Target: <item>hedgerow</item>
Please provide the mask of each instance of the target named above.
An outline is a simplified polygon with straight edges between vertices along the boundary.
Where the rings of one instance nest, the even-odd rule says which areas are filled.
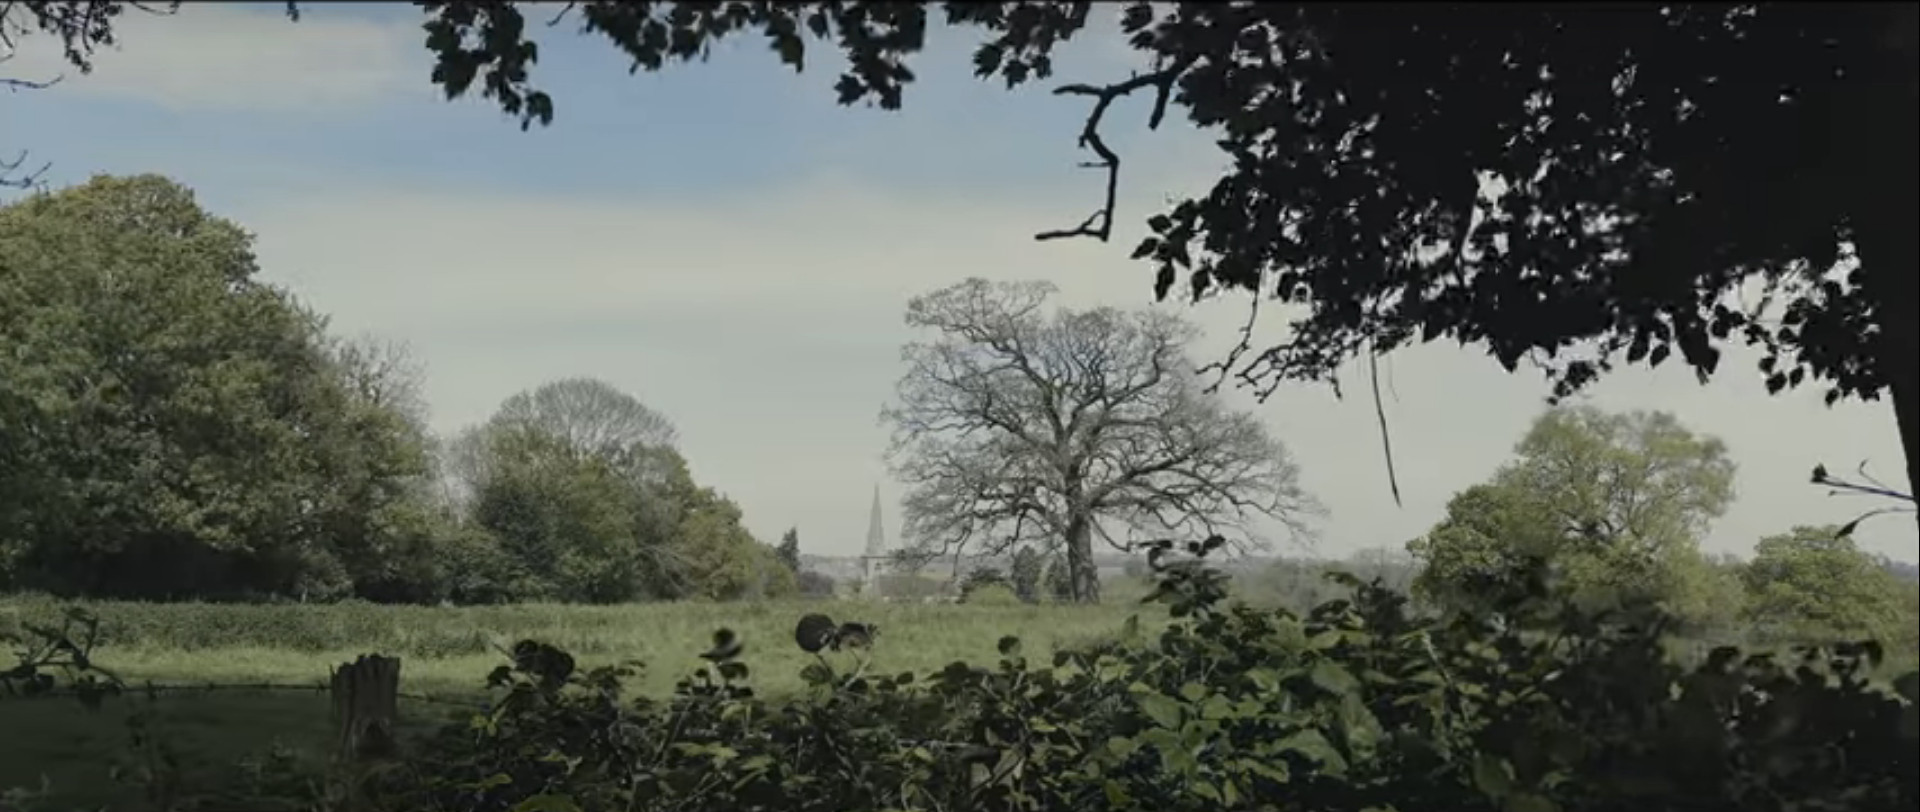
[[[751,653],[776,641],[744,641],[721,629],[709,660],[665,697],[629,696],[622,688],[639,663],[577,668],[567,652],[529,640],[487,678],[496,695],[488,710],[405,745],[390,759],[334,775],[326,790],[295,798],[296,782],[239,781],[277,795],[253,800],[253,809],[322,809],[351,793],[365,808],[399,810],[781,810],[833,812],[864,810],[1349,810],[1353,812],[1611,812],[1622,809],[1871,812],[1919,809],[1914,674],[1887,688],[1866,678],[1880,656],[1873,642],[1755,654],[1720,648],[1699,665],[1681,667],[1663,653],[1661,618],[1652,612],[1591,617],[1542,592],[1495,611],[1422,618],[1409,611],[1403,595],[1346,575],[1329,576],[1352,593],[1300,615],[1225,601],[1225,577],[1202,565],[1214,541],[1189,546],[1200,556],[1169,564],[1163,544],[1151,558],[1173,621],[1155,636],[1132,622],[1113,638],[1037,660],[1007,636],[992,666],[956,662],[932,673],[874,673],[865,651],[824,652],[804,669],[805,692],[775,701],[755,692]]]

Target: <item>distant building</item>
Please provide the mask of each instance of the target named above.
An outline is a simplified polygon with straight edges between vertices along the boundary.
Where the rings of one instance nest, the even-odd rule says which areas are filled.
[[[865,548],[861,561],[861,582],[863,594],[874,595],[877,588],[878,576],[889,553],[884,530],[879,488],[876,483],[873,492],[870,513],[870,519]]]

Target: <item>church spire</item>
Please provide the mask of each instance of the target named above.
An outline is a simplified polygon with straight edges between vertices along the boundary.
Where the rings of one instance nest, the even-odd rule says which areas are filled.
[[[876,483],[874,489],[865,551],[866,556],[881,556],[886,554],[886,543],[883,525],[879,487]]]

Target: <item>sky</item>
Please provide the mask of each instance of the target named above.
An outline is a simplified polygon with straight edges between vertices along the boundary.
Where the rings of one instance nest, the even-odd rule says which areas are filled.
[[[329,315],[336,332],[405,343],[423,368],[432,427],[449,433],[483,420],[509,395],[561,377],[597,376],[672,418],[696,478],[732,497],[763,541],[796,526],[808,554],[858,554],[874,487],[881,489],[890,537],[897,534],[899,485],[888,478],[880,413],[900,375],[906,300],[971,276],[1052,281],[1065,307],[1174,308],[1206,330],[1193,355],[1220,358],[1247,317],[1247,298],[1154,304],[1151,267],[1127,258],[1149,215],[1173,197],[1205,190],[1221,164],[1207,136],[1173,121],[1148,132],[1144,100],[1116,105],[1106,131],[1125,161],[1114,241],[1034,241],[1033,232],[1075,224],[1098,204],[1099,174],[1075,168],[1084,101],[972,79],[968,34],[936,30],[900,112],[834,104],[837,55],[821,52],[797,75],[755,38],[721,45],[710,61],[633,75],[613,48],[564,26],[544,32],[535,79],[557,99],[553,126],[526,130],[479,97],[448,102],[432,84],[418,10],[398,4],[308,4],[296,25],[274,4],[187,4],[172,18],[131,13],[89,76],[63,65],[56,40],[27,37],[0,75],[61,83],[0,98],[0,152],[29,149],[54,188],[104,174],[161,173],[193,188],[204,206],[254,232],[263,275]],[[1231,389],[1223,396],[1256,414],[1292,452],[1304,486],[1329,509],[1314,540],[1273,539],[1279,553],[1335,557],[1406,543],[1441,518],[1447,499],[1501,466],[1544,403],[1547,387],[1537,372],[1507,373],[1479,349],[1437,344],[1401,351],[1382,363],[1403,506],[1393,504],[1363,368],[1350,369],[1344,401],[1325,386],[1287,385],[1264,403]],[[1817,389],[1766,398],[1750,352],[1734,351],[1706,387],[1680,366],[1614,372],[1584,398],[1606,410],[1659,409],[1725,441],[1739,467],[1736,502],[1703,542],[1711,552],[1748,553],[1757,539],[1799,524],[1843,523],[1874,505],[1807,484],[1814,463],[1849,472],[1862,461],[1884,481],[1901,482],[1901,445],[1886,403],[1823,404]],[[1059,52],[1057,81],[1104,80],[1141,68],[1107,24]],[[1868,521],[1856,536],[1864,549],[1913,562],[1920,539],[1905,515]],[[1268,310],[1254,334],[1277,339],[1284,325]]]

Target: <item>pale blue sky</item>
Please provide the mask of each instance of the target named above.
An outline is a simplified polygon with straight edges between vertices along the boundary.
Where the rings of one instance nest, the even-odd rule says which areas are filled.
[[[697,477],[733,495],[763,540],[797,524],[808,552],[855,554],[863,541],[871,487],[880,481],[893,529],[899,488],[885,480],[878,413],[899,373],[905,299],[968,276],[1050,279],[1070,306],[1149,304],[1151,269],[1125,259],[1147,214],[1168,195],[1204,190],[1218,161],[1204,136],[1176,126],[1145,132],[1143,103],[1115,109],[1110,141],[1127,159],[1116,242],[1033,243],[1033,231],[1077,223],[1096,201],[1098,176],[1073,168],[1082,103],[1032,88],[1011,94],[967,75],[967,37],[940,32],[900,113],[835,106],[831,87],[838,60],[823,52],[797,77],[753,37],[722,47],[711,62],[630,77],[614,49],[563,30],[546,33],[538,80],[558,98],[555,125],[523,133],[487,102],[439,100],[412,6],[315,4],[296,26],[274,6],[190,4],[174,19],[130,19],[121,51],[100,54],[93,76],[69,75],[56,89],[0,97],[0,150],[32,149],[57,186],[97,173],[162,172],[197,189],[204,204],[256,232],[264,273],[331,315],[338,331],[405,341],[424,365],[434,427],[448,431],[484,419],[507,395],[556,377],[593,374],[628,390],[676,420]],[[1539,407],[1544,388],[1534,374],[1507,375],[1477,351],[1435,346],[1398,354],[1389,366],[1396,396],[1390,405],[1406,507],[1389,500],[1369,402],[1296,386],[1256,409],[1300,460],[1305,484],[1331,509],[1317,551],[1328,556],[1401,543],[1436,521],[1447,498],[1500,465]],[[1759,536],[1797,523],[1844,522],[1867,504],[1831,497],[1804,483],[1813,462],[1849,470],[1862,458],[1897,483],[1902,459],[1889,408],[1875,403],[1823,408],[1815,391],[1765,400],[1748,355],[1731,357],[1723,380],[1701,388],[1681,369],[1617,374],[1592,393],[1604,408],[1660,408],[1727,440],[1741,466],[1739,503],[1716,527],[1708,548],[1745,553]],[[1135,66],[1118,37],[1094,35],[1061,53],[1062,80],[1116,76]],[[1917,555],[1914,522],[1892,516],[1863,528],[1862,546],[1910,561]],[[1214,358],[1245,314],[1238,299],[1184,310],[1210,331],[1197,354]],[[54,41],[30,37],[5,75],[39,79],[63,71]]]

